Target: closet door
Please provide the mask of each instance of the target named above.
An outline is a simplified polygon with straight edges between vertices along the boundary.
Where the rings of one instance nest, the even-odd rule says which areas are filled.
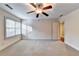
[[[59,24],[56,20],[55,22],[52,22],[52,39],[54,40],[58,40],[59,38]]]

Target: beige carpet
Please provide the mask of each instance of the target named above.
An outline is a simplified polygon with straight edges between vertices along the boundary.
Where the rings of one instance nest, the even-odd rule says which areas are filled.
[[[11,46],[0,52],[0,55],[5,56],[70,56],[68,55],[74,56],[78,55],[79,57],[79,51],[77,51],[74,49],[66,45],[62,42],[58,41],[44,40],[22,40],[17,43]]]

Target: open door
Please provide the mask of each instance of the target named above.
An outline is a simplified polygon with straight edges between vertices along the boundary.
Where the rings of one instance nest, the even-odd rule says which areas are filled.
[[[60,22],[59,28],[60,26],[60,31],[59,29],[60,35],[60,39],[63,43],[64,41],[64,22],[62,22],[61,24]]]

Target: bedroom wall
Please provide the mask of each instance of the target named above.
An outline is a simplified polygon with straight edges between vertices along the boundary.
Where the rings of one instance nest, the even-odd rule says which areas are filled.
[[[54,40],[58,40],[58,33],[59,35],[58,29],[59,31],[58,27],[59,23],[58,25],[58,21],[52,20],[42,20],[42,19],[38,21],[37,20],[33,21],[32,26],[33,29],[32,32],[29,33],[27,37],[29,38],[27,39],[40,39],[49,40],[47,39],[51,40],[50,39]]]
[[[67,15],[62,17],[58,20],[60,20],[60,22],[64,21],[64,33],[65,39],[65,43],[74,48],[78,50],[79,50],[79,9],[77,10],[76,10]]]

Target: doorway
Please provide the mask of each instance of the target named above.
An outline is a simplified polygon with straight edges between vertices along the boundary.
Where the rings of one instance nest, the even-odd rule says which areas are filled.
[[[59,25],[59,27],[60,39],[63,43],[64,41],[64,22],[61,22]]]

